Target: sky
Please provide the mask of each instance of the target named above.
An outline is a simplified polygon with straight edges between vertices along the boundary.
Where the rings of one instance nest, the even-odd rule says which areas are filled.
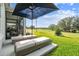
[[[36,26],[36,21],[37,19],[37,27],[47,27],[51,24],[57,24],[58,22],[59,21],[64,18],[67,17],[75,16],[79,16],[79,3],[54,3],[59,9],[59,10],[52,12],[43,16],[36,19],[34,19],[33,23],[34,21],[34,24],[32,25]],[[31,26],[31,20],[26,18],[26,26],[29,26],[27,27]],[[13,4],[10,4],[12,8],[16,8],[15,7],[16,4],[12,3]]]

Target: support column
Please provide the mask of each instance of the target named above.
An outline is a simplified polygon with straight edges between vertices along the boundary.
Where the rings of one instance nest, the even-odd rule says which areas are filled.
[[[4,3],[1,3],[1,8],[0,6],[1,11],[0,22],[0,50],[2,46],[2,45],[5,41],[5,36],[6,38],[5,33],[5,18],[6,20],[5,15],[5,7]]]
[[[26,35],[26,18],[24,18],[23,21],[23,28],[24,26],[23,33],[24,31],[23,35]]]

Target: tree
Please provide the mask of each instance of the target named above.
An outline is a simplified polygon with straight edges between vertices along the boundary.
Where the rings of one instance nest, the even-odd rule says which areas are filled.
[[[56,25],[54,24],[52,24],[48,26],[49,29],[54,30],[56,29]]]
[[[78,31],[79,31],[79,17],[75,17],[74,20],[73,24],[73,28]]]
[[[66,18],[65,18],[59,21],[57,25],[59,26],[61,30],[68,32],[70,32],[72,23],[73,18],[72,17],[68,17]]]
[[[34,29],[36,27],[34,26],[30,26],[30,28]]]
[[[60,20],[57,25],[52,24],[48,27],[50,28],[48,29],[55,30],[58,28],[63,31],[67,32],[71,32],[75,33],[79,31],[79,17],[78,16],[74,16],[72,17],[67,17]]]

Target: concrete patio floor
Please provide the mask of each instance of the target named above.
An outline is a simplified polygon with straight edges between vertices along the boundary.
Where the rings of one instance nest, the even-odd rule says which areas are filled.
[[[12,40],[10,39],[8,40],[6,40],[3,45],[2,50],[0,52],[0,56],[15,56],[14,47],[13,43],[12,45]],[[48,45],[42,48],[35,51],[31,53],[26,55],[27,56],[40,56],[44,54],[46,54],[50,51],[57,47],[57,44],[51,44],[49,45]]]
[[[12,44],[12,40],[10,39],[8,40],[6,40],[3,45],[2,50],[0,52],[0,56],[15,56],[14,49],[14,45]]]

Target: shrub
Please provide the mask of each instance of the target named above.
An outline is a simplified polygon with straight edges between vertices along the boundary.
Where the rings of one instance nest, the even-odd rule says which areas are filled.
[[[26,35],[30,35],[32,33],[27,32]]]
[[[72,33],[76,33],[76,30],[72,30]]]
[[[56,28],[55,34],[58,36],[62,36],[61,30],[58,28],[57,30]]]

